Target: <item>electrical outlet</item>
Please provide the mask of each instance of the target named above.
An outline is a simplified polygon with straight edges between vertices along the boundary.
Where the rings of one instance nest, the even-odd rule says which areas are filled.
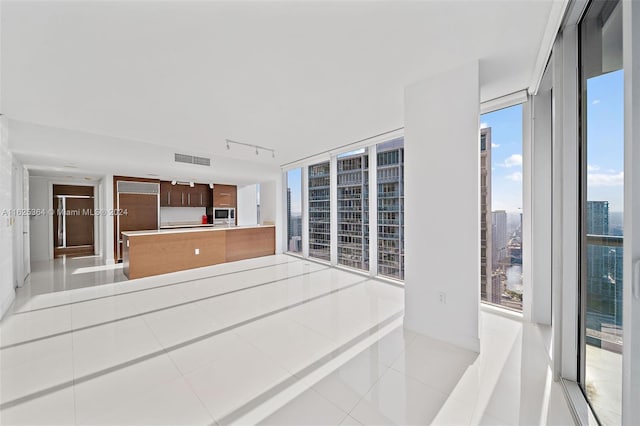
[[[438,294],[439,298],[439,302],[443,304],[446,304],[446,293],[444,292],[439,292]]]
[[[199,248],[196,248],[195,251],[195,255],[199,255],[200,253],[200,252]]]

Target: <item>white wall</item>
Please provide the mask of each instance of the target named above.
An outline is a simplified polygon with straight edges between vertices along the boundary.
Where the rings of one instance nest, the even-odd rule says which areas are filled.
[[[15,297],[13,267],[13,227],[15,219],[11,213],[13,206],[12,194],[13,190],[12,185],[12,156],[8,149],[8,132],[5,119],[0,119],[0,272],[0,313],[0,318],[4,315]]]
[[[479,351],[480,244],[479,215],[479,163],[480,159],[479,140],[479,71],[477,61],[443,73],[434,75],[405,89],[405,248],[406,255],[405,276],[405,328],[475,351]],[[439,303],[439,292],[446,293],[446,303]]]
[[[32,262],[42,261],[46,261],[50,259],[49,238],[51,216],[47,214],[40,214],[31,216],[30,221],[30,256]],[[29,180],[29,201],[30,209],[36,211],[46,211],[51,207],[49,188],[49,181],[46,177],[31,176]]]
[[[283,215],[283,206],[282,185],[283,181],[281,173],[277,180],[273,181],[261,182],[260,187],[261,219],[261,224],[276,224],[276,254],[282,253],[283,248],[286,237],[282,231],[285,227]]]
[[[237,221],[239,226],[248,225],[253,225],[257,224],[257,185],[249,185],[245,186],[237,186]]]
[[[30,219],[25,215],[24,188],[24,168],[21,162],[13,157],[12,172],[12,203],[13,209],[17,212],[22,211],[22,214],[18,213],[14,218],[13,230],[14,246],[13,244],[14,283],[14,287],[22,287],[25,278],[29,271],[25,267],[24,255],[25,251],[25,243],[23,235],[26,231],[24,223]]]
[[[530,218],[531,222],[530,231],[530,240],[523,240],[523,249],[530,253],[530,257],[523,257],[530,260],[528,267],[530,271],[529,282],[524,284],[529,291],[529,297],[525,297],[524,302],[530,305],[530,320],[535,323],[551,325],[552,313],[552,288],[551,284],[552,276],[551,266],[552,240],[552,165],[551,161],[552,153],[551,125],[552,121],[551,100],[551,90],[542,90],[528,102],[535,118],[532,123],[532,136],[530,140],[528,152],[524,156],[524,168],[531,171],[524,174],[531,179],[531,192],[529,200],[525,195],[525,218]]]
[[[101,224],[102,236],[102,256],[106,263],[112,263],[115,261],[114,256],[114,221],[112,216],[104,216]],[[108,211],[114,209],[113,200],[113,175],[106,175],[102,180],[101,200],[103,208],[104,208]]]

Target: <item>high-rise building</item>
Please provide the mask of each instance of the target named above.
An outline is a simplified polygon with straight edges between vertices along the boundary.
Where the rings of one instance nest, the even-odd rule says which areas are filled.
[[[330,231],[330,163],[329,161],[309,166],[308,188],[309,200],[309,256],[320,259],[330,261],[330,244],[331,240]]]
[[[586,218],[587,222],[586,230],[587,234],[598,235],[609,235],[609,205],[608,201],[587,201],[587,216]]]
[[[492,211],[492,268],[494,271],[504,266],[504,262],[507,255],[507,245],[509,240],[507,230],[507,214],[505,210]]]
[[[377,177],[378,225],[378,273],[387,276],[404,280],[404,138],[398,138],[377,146]]]
[[[338,232],[337,238],[338,262],[343,265],[365,270],[369,270],[369,222],[368,155],[366,151],[359,150],[354,153],[348,153],[337,158],[337,198]]]
[[[302,216],[299,214],[292,214],[291,221],[292,234],[292,238],[299,237],[303,236],[302,235]]]
[[[599,333],[615,334],[617,329],[622,326],[622,297],[623,257],[622,236],[609,236],[609,203],[605,201],[587,201],[586,223],[587,243],[587,310],[586,314],[587,330],[587,340],[590,344],[598,346],[608,341]],[[590,332],[596,335],[590,336]]]
[[[481,252],[481,295],[482,299],[493,303],[500,303],[500,294],[493,294],[492,277],[492,228],[491,199],[491,127],[481,129],[480,137],[480,183],[481,201],[480,212]]]

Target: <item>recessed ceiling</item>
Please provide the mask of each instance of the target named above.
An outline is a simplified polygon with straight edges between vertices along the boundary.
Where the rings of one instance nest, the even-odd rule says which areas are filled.
[[[127,154],[125,150],[90,159],[94,144],[104,143],[103,137],[125,141],[122,146],[157,146],[173,151],[213,157],[214,163],[229,158],[262,163],[265,171],[294,160],[403,126],[404,87],[437,72],[471,60],[481,61],[481,99],[486,100],[526,88],[530,82],[553,1],[397,1],[253,2],[161,1],[113,2],[100,1],[34,2],[21,0],[2,2],[2,114],[23,127],[34,124],[84,136],[72,160],[86,167],[85,160],[106,169]],[[68,148],[60,138],[52,145],[34,144],[32,137],[12,142],[11,149],[31,160],[51,158]],[[227,151],[225,138],[276,149],[276,159],[239,146]],[[161,164],[149,163],[144,172],[162,174]]]

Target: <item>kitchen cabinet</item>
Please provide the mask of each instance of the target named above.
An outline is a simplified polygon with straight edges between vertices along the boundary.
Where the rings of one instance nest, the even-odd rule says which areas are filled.
[[[222,208],[235,208],[235,224],[237,225],[238,212],[237,205],[237,187],[234,185],[227,185],[215,184],[213,191],[213,207]]]
[[[183,207],[183,197],[182,188],[177,185],[172,185],[171,182],[165,181],[161,181],[160,186],[160,207]]]
[[[212,192],[207,184],[197,184],[192,187],[185,185],[172,185],[170,181],[162,181],[160,191],[160,205],[163,207],[212,207]]]
[[[211,191],[208,185],[204,184],[196,184],[193,188],[189,188],[187,199],[187,205],[193,207],[212,207],[211,198]]]
[[[213,192],[213,207],[230,207],[237,208],[237,187],[232,185],[225,185],[215,184]]]

